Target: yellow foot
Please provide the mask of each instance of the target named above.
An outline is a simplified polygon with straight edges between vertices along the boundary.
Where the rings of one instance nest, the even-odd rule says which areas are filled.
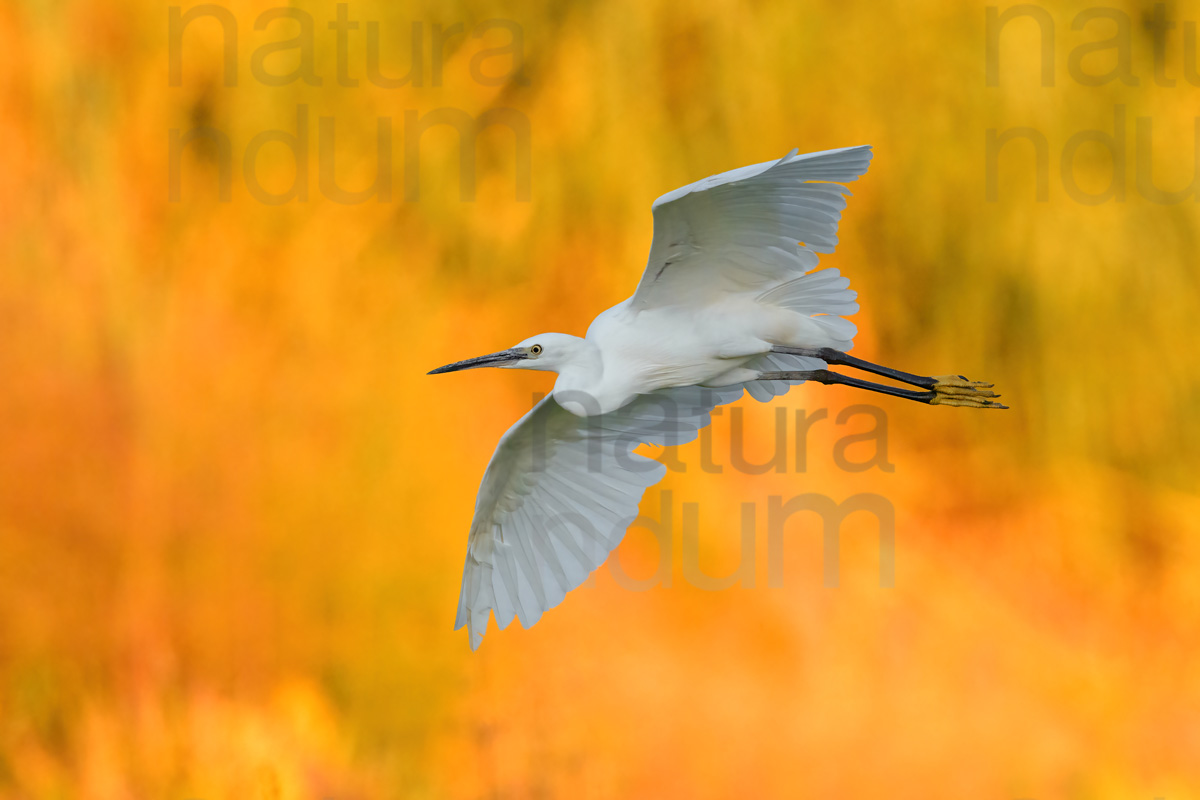
[[[1000,395],[987,390],[993,387],[991,383],[972,381],[960,375],[934,376],[936,382],[932,388],[935,395],[929,402],[935,405],[945,405],[961,407],[990,408],[1008,409],[1008,407],[991,399]]]

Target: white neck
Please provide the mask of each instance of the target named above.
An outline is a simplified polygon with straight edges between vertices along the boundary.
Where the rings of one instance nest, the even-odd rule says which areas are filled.
[[[593,342],[577,338],[570,353],[557,367],[558,377],[553,390],[555,400],[565,408],[578,416],[589,416],[613,410],[607,407],[601,391],[604,377],[604,364],[600,349]]]

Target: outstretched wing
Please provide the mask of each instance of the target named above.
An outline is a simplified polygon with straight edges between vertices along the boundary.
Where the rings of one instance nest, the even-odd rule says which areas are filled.
[[[617,411],[584,419],[570,414],[548,395],[504,434],[484,474],[472,523],[455,629],[468,626],[472,650],[480,645],[492,611],[501,630],[517,616],[527,629],[546,611],[560,603],[568,591],[580,585],[620,542],[629,524],[636,518],[643,491],[664,477],[664,465],[632,452],[640,443],[675,445],[690,442],[709,421],[712,408],[741,397],[742,386],[717,389],[686,387],[642,395]]]
[[[837,182],[852,182],[867,171],[873,153],[869,145],[798,155],[795,150],[780,160],[737,169],[702,180],[663,195],[653,204],[654,232],[647,267],[632,299],[635,308],[703,303],[719,295],[734,292],[763,292],[811,270],[818,264],[818,253],[831,253],[837,243],[836,232],[848,190]]]

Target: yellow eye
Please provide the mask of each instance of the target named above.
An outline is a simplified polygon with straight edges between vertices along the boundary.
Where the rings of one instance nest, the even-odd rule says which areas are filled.
[[[542,346],[539,344],[535,344],[530,348],[530,352],[534,355],[540,355],[543,350]]]

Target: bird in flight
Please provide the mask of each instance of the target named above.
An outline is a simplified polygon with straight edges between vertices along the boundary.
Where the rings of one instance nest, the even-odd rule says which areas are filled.
[[[866,173],[873,154],[869,145],[798,155],[796,149],[780,160],[732,170],[668,192],[653,203],[653,239],[645,271],[632,296],[596,317],[583,338],[561,333],[538,334],[506,350],[440,367],[429,375],[488,366],[557,372],[553,390],[503,435],[483,477],[471,526],[455,629],[467,626],[472,650],[479,646],[493,612],[501,630],[517,616],[527,629],[606,560],[635,518],[643,492],[664,477],[666,466],[632,451],[641,444],[680,445],[695,438],[715,407],[735,401],[745,392],[764,402],[805,381],[846,385],[927,404],[1002,409],[989,384],[954,376],[925,377],[888,368],[846,354],[858,329],[845,317],[858,311],[857,295],[835,268],[816,271],[819,253],[832,253],[848,183]],[[917,387],[876,383],[828,369],[836,365]]]

